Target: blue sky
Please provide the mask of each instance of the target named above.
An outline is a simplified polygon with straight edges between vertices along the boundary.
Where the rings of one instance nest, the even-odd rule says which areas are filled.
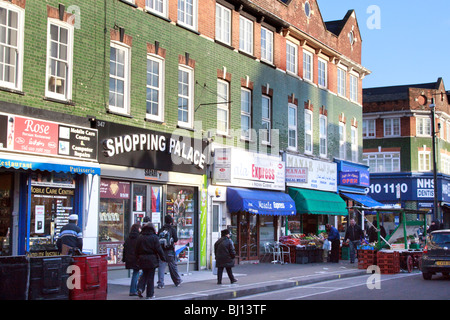
[[[373,72],[363,80],[363,88],[408,84],[435,82],[439,77],[443,78],[446,90],[450,90],[450,0],[445,0],[317,0],[324,21],[338,20],[343,18],[349,9],[355,9],[363,42],[362,65]],[[369,8],[378,8],[379,15],[374,11]]]

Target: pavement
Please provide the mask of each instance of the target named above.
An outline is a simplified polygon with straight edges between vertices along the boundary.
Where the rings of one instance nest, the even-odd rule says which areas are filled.
[[[357,261],[353,265],[347,260],[342,260],[338,263],[285,264],[259,263],[254,264],[250,263],[237,265],[233,269],[233,273],[239,281],[231,285],[225,270],[221,286],[217,284],[217,276],[210,270],[193,271],[187,270],[185,265],[178,265],[179,272],[183,281],[181,285],[175,288],[169,274],[165,274],[165,287],[161,289],[156,289],[157,271],[155,278],[155,300],[226,300],[265,292],[285,289],[315,283],[367,274],[365,270],[358,269]],[[108,300],[141,300],[136,296],[129,296],[130,275],[127,269],[108,270]]]

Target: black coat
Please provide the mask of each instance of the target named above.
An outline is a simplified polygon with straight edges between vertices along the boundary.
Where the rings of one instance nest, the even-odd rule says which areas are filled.
[[[122,261],[126,263],[125,264],[126,269],[132,269],[136,270],[139,269],[138,262],[137,264],[136,250],[136,246],[139,235],[139,231],[133,231],[126,240],[124,244],[123,252],[123,256]]]
[[[349,225],[345,234],[344,240],[345,242],[348,238],[351,241],[359,241],[364,235],[362,230],[359,226],[355,224],[354,226]]]
[[[178,240],[177,231],[175,227],[174,227],[170,224],[164,224],[162,228],[159,230],[158,235],[164,230],[169,230],[169,232],[172,238],[173,238],[173,243],[175,243],[167,248],[163,248],[164,251],[172,251],[176,250],[174,244],[179,241]]]
[[[234,246],[233,241],[226,236],[222,236],[214,245],[214,249],[216,261],[216,267],[234,267],[234,259],[236,254]]]
[[[136,247],[136,255],[138,263],[140,269],[153,269],[159,267],[159,259],[166,261],[164,254],[164,252],[161,247],[158,236],[155,233],[152,228],[144,225],[141,233],[137,240]]]

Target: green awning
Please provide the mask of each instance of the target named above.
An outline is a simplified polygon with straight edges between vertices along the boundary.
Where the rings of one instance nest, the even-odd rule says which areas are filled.
[[[320,191],[307,189],[293,188],[289,188],[289,194],[294,201],[296,205],[296,210],[298,214],[312,214],[335,215],[347,216],[348,212],[346,208],[346,203],[338,194],[330,192]]]

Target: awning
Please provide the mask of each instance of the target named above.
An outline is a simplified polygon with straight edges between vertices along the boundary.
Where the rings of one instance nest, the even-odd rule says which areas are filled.
[[[282,216],[295,215],[295,203],[288,194],[281,192],[256,190],[241,188],[235,188],[227,187],[227,204],[229,212],[235,212],[244,211],[255,214],[278,216]]]
[[[49,171],[50,172],[65,172],[75,174],[87,174],[100,175],[101,170],[98,163],[80,161],[69,159],[43,157],[18,154],[0,153],[0,167],[16,169]]]
[[[345,201],[336,193],[315,190],[307,189],[293,188],[289,188],[289,194],[295,202],[297,213],[302,214],[313,214],[334,215],[338,215],[347,216],[348,214]]]
[[[347,193],[342,192],[342,195],[355,201],[359,203],[368,208],[375,208],[384,207],[385,205],[375,200],[368,196],[364,195],[357,194]]]

